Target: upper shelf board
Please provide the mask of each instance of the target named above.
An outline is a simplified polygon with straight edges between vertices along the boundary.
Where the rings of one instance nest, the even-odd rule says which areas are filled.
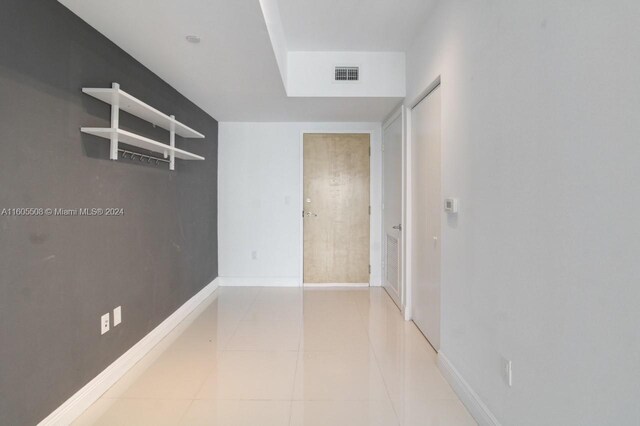
[[[205,136],[145,103],[120,89],[108,88],[82,88],[83,93],[87,94],[108,104],[112,105],[115,99],[118,101],[120,109],[162,128],[169,131],[172,122],[175,122],[175,133],[181,137],[190,138],[204,138]]]

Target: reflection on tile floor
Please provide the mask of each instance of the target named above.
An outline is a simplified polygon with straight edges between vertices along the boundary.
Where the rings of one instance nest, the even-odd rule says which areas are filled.
[[[384,426],[391,425],[450,426],[476,425],[436,367],[436,354],[413,324],[403,320],[401,314],[383,289],[236,288],[227,287],[219,289],[82,415],[75,425],[120,425],[301,426]]]

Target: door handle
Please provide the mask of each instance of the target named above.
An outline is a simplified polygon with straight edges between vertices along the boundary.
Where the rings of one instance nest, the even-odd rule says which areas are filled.
[[[318,217],[318,214],[310,212],[303,211],[303,217]]]
[[[400,231],[402,230],[402,228],[401,224],[399,224],[395,226],[392,226],[392,228],[397,230]]]

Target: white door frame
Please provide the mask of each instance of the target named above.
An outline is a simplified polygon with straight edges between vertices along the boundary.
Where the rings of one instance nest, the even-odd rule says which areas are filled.
[[[314,287],[314,284],[304,284],[304,218],[301,213],[304,211],[304,134],[365,134],[369,135],[369,145],[371,152],[373,148],[373,132],[370,130],[358,130],[360,129],[348,130],[316,129],[304,130],[300,132],[300,210],[299,222],[300,236],[300,252],[301,254],[299,272],[299,287]],[[372,198],[373,194],[372,188],[374,165],[373,160],[374,156],[370,154],[370,160],[369,164],[370,170],[369,176],[370,184],[369,202],[372,210],[373,210]],[[374,256],[373,255],[373,246],[374,242],[372,229],[371,214],[370,215],[369,263],[373,269]],[[339,283],[335,284],[339,287],[363,287],[361,284]],[[368,287],[371,287],[371,272],[370,270]],[[334,286],[322,284],[323,287],[329,287]]]
[[[412,250],[412,216],[411,212],[412,202],[412,198],[411,194],[413,189],[411,159],[412,157],[411,147],[413,142],[411,131],[411,117],[413,109],[432,92],[439,87],[442,89],[441,76],[439,76],[431,83],[416,97],[409,103],[406,109],[406,121],[405,125],[406,137],[405,149],[406,155],[404,159],[405,181],[406,185],[403,192],[405,196],[405,217],[406,229],[404,245],[406,255],[403,260],[405,274],[404,287],[404,316],[407,321],[412,320],[412,272],[411,268]],[[441,144],[443,139],[443,126],[441,126]],[[441,266],[442,264],[442,254],[441,256]]]
[[[381,148],[383,152],[382,156],[381,177],[382,188],[381,193],[383,206],[385,202],[384,195],[384,180],[385,176],[384,167],[384,132],[396,119],[400,118],[402,131],[401,142],[401,174],[402,178],[401,191],[401,224],[402,228],[401,233],[402,242],[399,248],[401,261],[400,265],[400,280],[399,284],[400,292],[400,304],[399,309],[405,313],[406,283],[405,277],[406,273],[405,249],[406,231],[405,225],[406,219],[406,187],[407,183],[406,178],[406,164],[407,158],[406,154],[407,132],[406,126],[407,120],[407,109],[404,105],[400,105],[396,110],[392,112],[382,124],[381,139]],[[381,278],[381,284],[384,288],[384,283],[386,271],[385,267],[386,257],[386,232],[384,220],[384,208],[381,217],[381,260],[383,272]]]

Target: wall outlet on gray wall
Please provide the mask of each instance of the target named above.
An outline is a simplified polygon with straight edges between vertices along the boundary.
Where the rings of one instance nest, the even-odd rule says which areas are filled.
[[[110,320],[109,313],[107,313],[101,316],[101,334],[104,334],[109,331],[110,327]]]
[[[251,256],[252,260],[257,260],[257,250],[253,250],[251,253]]]

